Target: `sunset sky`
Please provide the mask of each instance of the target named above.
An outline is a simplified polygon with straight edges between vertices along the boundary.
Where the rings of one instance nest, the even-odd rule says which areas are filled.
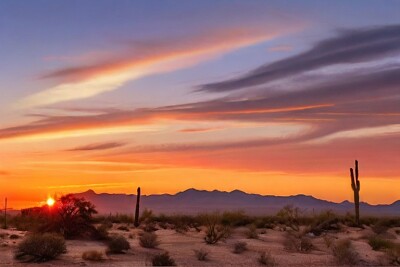
[[[361,200],[371,203],[391,203],[400,198],[400,1],[168,1],[0,1],[0,198],[8,197],[11,208],[20,208],[39,204],[49,196],[92,189],[97,192],[134,193],[140,185],[144,194],[175,193],[190,188],[231,191],[235,189],[266,195],[284,195],[305,194],[338,202],[352,199],[349,172],[356,158],[360,161]]]

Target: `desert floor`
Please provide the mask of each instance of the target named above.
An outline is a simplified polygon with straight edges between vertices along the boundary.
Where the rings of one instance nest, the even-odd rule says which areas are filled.
[[[13,253],[18,243],[26,233],[12,229],[6,230],[0,229],[0,266],[131,266],[151,266],[151,257],[164,251],[168,251],[178,266],[261,266],[258,261],[260,251],[270,251],[279,266],[337,266],[331,251],[322,237],[311,237],[316,249],[306,254],[286,251],[283,244],[286,232],[270,229],[260,230],[259,239],[247,239],[245,233],[246,228],[236,228],[228,239],[215,245],[207,245],[204,241],[204,231],[199,232],[193,229],[185,233],[178,233],[174,230],[166,229],[160,229],[155,232],[161,242],[158,248],[154,249],[143,248],[139,244],[138,235],[142,230],[129,227],[129,231],[116,230],[120,225],[114,224],[111,234],[119,234],[125,236],[129,241],[132,248],[125,254],[105,255],[105,260],[101,262],[93,262],[82,260],[83,251],[91,250],[106,251],[106,245],[101,242],[78,240],[67,240],[67,253],[55,260],[41,264],[21,263],[13,259]],[[373,251],[367,242],[365,237],[373,233],[367,226],[365,229],[347,228],[337,233],[327,233],[334,239],[350,238],[361,258],[359,266],[382,266],[383,252]],[[209,261],[198,261],[194,253],[194,249],[206,248],[209,252]],[[233,244],[241,240],[248,244],[248,250],[240,254],[233,254]],[[394,242],[400,243],[400,237],[394,233],[395,228],[388,231],[393,232]],[[18,235],[19,239],[9,239],[12,234]]]

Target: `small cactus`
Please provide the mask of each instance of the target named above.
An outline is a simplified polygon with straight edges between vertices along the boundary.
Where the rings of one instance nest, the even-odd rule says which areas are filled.
[[[359,198],[360,186],[359,175],[358,166],[358,162],[359,161],[355,160],[355,170],[352,169],[354,168],[350,168],[351,184],[352,189],[354,193],[354,197],[355,213],[355,220],[357,225],[359,225],[360,224],[359,219]]]
[[[136,202],[135,217],[134,226],[137,227],[139,226],[139,218],[140,200],[141,190],[139,186],[137,189],[137,198]]]

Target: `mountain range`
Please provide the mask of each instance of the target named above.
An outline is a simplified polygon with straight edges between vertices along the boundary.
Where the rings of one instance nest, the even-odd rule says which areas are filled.
[[[195,214],[205,212],[222,211],[234,211],[243,210],[246,214],[259,215],[272,215],[286,205],[292,205],[300,208],[302,212],[310,214],[327,210],[342,214],[349,212],[353,212],[354,208],[353,202],[345,201],[339,203],[318,199],[312,196],[303,195],[285,196],[280,196],[251,194],[238,190],[228,192],[215,190],[211,191],[189,189],[172,195],[170,194],[142,195],[140,204],[141,210],[148,209],[152,210],[155,214]],[[73,194],[78,197],[83,197],[93,203],[100,214],[116,213],[133,214],[135,209],[136,195],[132,194],[114,194],[102,193],[98,194],[91,190],[87,190],[89,191]],[[360,203],[360,209],[362,214],[367,215],[391,215],[400,216],[400,200],[390,204],[373,205],[363,202]]]

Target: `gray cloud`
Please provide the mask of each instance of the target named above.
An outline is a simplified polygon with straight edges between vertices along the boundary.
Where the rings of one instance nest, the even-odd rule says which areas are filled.
[[[374,27],[362,29],[341,31],[337,36],[320,42],[306,52],[273,63],[267,64],[249,72],[243,76],[220,82],[207,84],[201,86],[199,91],[217,92],[230,91],[261,84],[319,68],[342,63],[356,63],[365,62],[382,58],[391,55],[400,51],[400,25],[388,25],[386,26]]]

